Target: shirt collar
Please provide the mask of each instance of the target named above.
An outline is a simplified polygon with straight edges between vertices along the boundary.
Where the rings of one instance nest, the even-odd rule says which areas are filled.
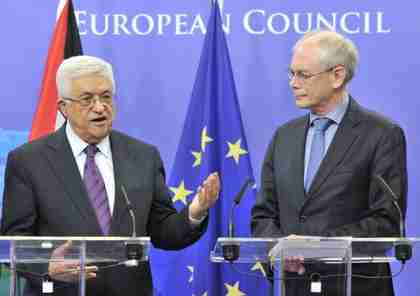
[[[89,144],[82,140],[74,131],[69,123],[67,121],[66,128],[66,135],[68,139],[70,146],[75,157],[77,157],[81,155]],[[96,145],[101,153],[106,157],[110,159],[111,159],[111,151],[109,135],[108,135],[97,144]]]
[[[335,108],[324,116],[320,116],[312,113],[310,113],[310,124],[312,125],[313,121],[317,119],[322,117],[331,119],[334,123],[339,124],[340,124],[344,116],[346,111],[349,104],[349,97],[348,93],[344,93],[343,100],[336,105]]]

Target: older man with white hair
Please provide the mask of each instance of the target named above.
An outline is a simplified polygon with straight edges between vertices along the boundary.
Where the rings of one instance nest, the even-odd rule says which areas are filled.
[[[400,198],[399,202],[404,214],[406,207],[407,177],[406,166],[406,146],[403,130],[395,123],[379,114],[361,107],[347,91],[347,84],[354,76],[358,58],[357,49],[351,41],[338,33],[329,31],[320,31],[307,33],[295,44],[288,74],[297,107],[310,110],[308,114],[288,122],[277,129],[268,148],[262,168],[261,191],[252,211],[252,235],[264,237],[298,235],[371,237],[395,236],[399,234],[400,216],[390,197],[381,191],[375,179],[377,175],[382,176]],[[304,263],[304,258],[289,258],[285,265],[288,272],[285,277],[287,295],[310,295],[310,277],[315,274],[322,282],[322,295],[343,295],[342,277],[345,272],[341,269],[331,268],[315,270]],[[352,278],[352,295],[393,295],[392,281],[389,277],[389,266],[385,264],[354,264],[352,273],[360,276]]]
[[[206,229],[208,209],[217,201],[220,185],[217,173],[211,174],[203,183],[192,202],[179,214],[172,205],[170,193],[165,183],[165,173],[158,150],[153,146],[111,129],[115,114],[114,96],[116,89],[111,65],[102,59],[86,56],[76,56],[63,61],[57,72],[58,104],[60,111],[66,119],[66,124],[57,131],[45,137],[23,145],[9,153],[6,167],[6,171],[1,234],[6,235],[73,236],[130,236],[132,228],[124,196],[124,188],[130,199],[136,218],[137,236],[150,236],[153,244],[159,248],[176,250],[189,246],[199,239]],[[126,268],[120,266],[104,270],[93,265],[89,269],[86,296],[117,296],[152,295],[152,278],[149,264],[145,263],[135,267]],[[49,276],[56,283],[54,295],[77,295],[77,273],[67,271],[76,269],[74,264],[51,263],[48,269]],[[38,281],[29,280],[26,287],[26,295],[42,295]],[[65,252],[66,244],[57,249],[55,256]]]

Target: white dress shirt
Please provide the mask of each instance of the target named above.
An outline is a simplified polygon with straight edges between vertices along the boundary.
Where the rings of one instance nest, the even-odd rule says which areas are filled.
[[[113,212],[115,201],[115,181],[111,148],[110,144],[109,135],[96,145],[99,150],[95,156],[95,162],[101,174],[104,181],[108,199],[110,211],[111,211],[111,217]],[[86,161],[86,154],[84,150],[89,144],[82,140],[73,130],[70,124],[68,122],[66,125],[66,135],[68,140],[79,170],[82,179],[83,179],[85,163]]]

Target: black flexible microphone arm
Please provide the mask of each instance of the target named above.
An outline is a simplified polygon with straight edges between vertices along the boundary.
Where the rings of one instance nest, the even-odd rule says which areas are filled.
[[[249,177],[244,183],[241,188],[237,195],[235,196],[233,204],[232,204],[228,227],[228,237],[232,239],[235,235],[234,216],[234,211],[235,207],[239,204],[244,194],[250,185],[254,184],[253,180]],[[239,257],[240,245],[233,243],[229,243],[222,246],[223,258],[228,261],[232,262],[238,259]]]
[[[374,177],[377,181],[382,190],[386,195],[390,197],[393,204],[397,210],[399,215],[400,239],[406,239],[406,231],[404,219],[402,211],[398,203],[399,198],[398,197],[384,179],[379,175],[375,175]],[[396,258],[404,264],[407,260],[411,259],[412,255],[412,245],[408,242],[400,242],[395,247],[395,254]]]
[[[250,185],[254,184],[253,179],[249,178],[244,182],[240,190],[235,197],[231,209],[228,228],[228,237],[232,239],[235,235],[234,217],[234,212],[235,207],[239,204],[244,194]]]
[[[126,256],[129,261],[130,261],[130,265],[126,265],[129,266],[136,266],[138,265],[138,261],[143,257],[143,247],[139,244],[136,242],[127,242],[126,245]],[[135,214],[132,206],[128,198],[128,196],[125,188],[124,185],[121,185],[121,190],[123,194],[126,203],[127,209],[131,218],[130,220],[132,225],[132,234],[131,236],[133,239],[137,237],[136,228],[136,223]]]
[[[133,238],[137,236],[136,231],[136,221],[134,211],[132,206],[128,198],[128,196],[125,188],[124,185],[121,185],[121,189],[125,200],[128,212],[131,217],[132,231],[132,235],[131,235]]]
[[[405,227],[402,210],[401,209],[398,203],[399,198],[396,195],[390,187],[383,178],[379,175],[375,175],[375,177],[378,181],[378,183],[382,190],[386,193],[392,198],[391,200],[398,212],[399,216],[400,236],[401,238],[405,238],[406,234]]]

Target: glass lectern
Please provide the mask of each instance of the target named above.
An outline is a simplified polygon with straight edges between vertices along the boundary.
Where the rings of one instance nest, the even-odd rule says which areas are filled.
[[[142,261],[147,261],[150,247],[150,238],[146,237],[131,238],[127,237],[43,237],[18,236],[0,236],[0,260],[2,264],[2,282],[8,281],[7,290],[9,296],[19,296],[23,293],[25,282],[30,282],[32,287],[39,288],[41,293],[46,295],[74,284],[77,295],[84,296],[86,287],[86,274],[92,266],[98,267],[98,269],[124,265],[128,268]],[[60,267],[65,264],[65,269],[61,268],[59,276],[67,274],[75,276],[74,282],[55,280],[51,279],[52,266]]]
[[[293,238],[219,238],[210,256],[211,261],[217,263],[228,263],[235,264],[260,262],[266,266],[270,273],[267,279],[273,281],[275,288],[275,295],[291,296],[302,295],[351,295],[352,289],[351,283],[353,278],[376,278],[387,277],[382,274],[373,274],[359,273],[363,264],[381,264],[393,262],[398,258],[411,258],[411,249],[420,243],[420,238],[370,238],[297,236]],[[295,262],[302,262],[306,272],[299,274],[292,269]]]

